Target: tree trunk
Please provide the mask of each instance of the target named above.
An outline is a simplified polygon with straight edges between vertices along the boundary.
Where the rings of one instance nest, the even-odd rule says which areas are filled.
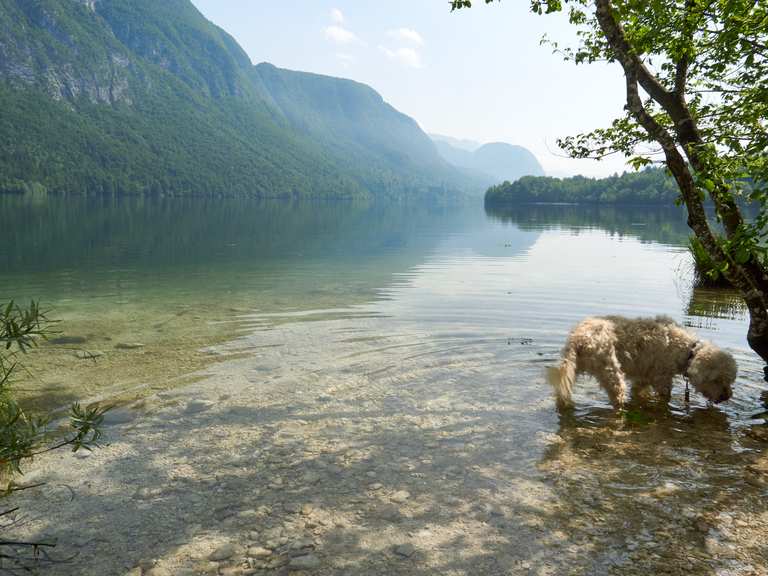
[[[688,212],[688,224],[715,263],[725,266],[724,275],[741,293],[749,310],[750,322],[747,338],[749,345],[767,364],[763,372],[768,382],[768,274],[753,255],[745,264],[738,264],[723,248],[710,226],[689,166],[679,149],[682,148],[693,169],[702,174],[707,174],[709,169],[699,155],[700,147],[703,143],[695,120],[692,116],[684,98],[688,61],[682,60],[677,64],[674,90],[667,90],[634,52],[626,38],[623,29],[614,16],[611,0],[595,0],[597,19],[604,35],[616,58],[623,68],[626,79],[627,109],[633,117],[655,141],[659,143],[665,153],[666,163],[677,183]],[[723,222],[728,239],[735,237],[743,225],[743,218],[735,201],[725,183],[719,182],[712,195],[718,215]],[[640,85],[674,122],[674,133],[663,126],[646,110],[639,93]]]

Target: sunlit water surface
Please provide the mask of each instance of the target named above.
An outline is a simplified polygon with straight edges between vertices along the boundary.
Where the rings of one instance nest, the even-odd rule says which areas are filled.
[[[488,214],[479,206],[449,206],[261,203],[229,200],[113,200],[55,199],[34,203],[18,198],[0,198],[0,296],[44,301],[61,335],[77,338],[43,345],[31,358],[23,388],[31,401],[61,403],[77,398],[112,397],[167,387],[185,374],[205,367],[211,378],[239,375],[255,389],[270,381],[308,391],[305,403],[284,408],[328,416],[327,434],[344,432],[350,444],[381,459],[393,458],[388,446],[445,447],[447,461],[435,456],[436,467],[484,470],[484,479],[456,487],[444,476],[433,481],[434,494],[504,497],[504,485],[520,499],[526,481],[544,481],[559,504],[555,519],[574,532],[584,528],[582,513],[602,500],[606,538],[625,530],[628,541],[654,528],[643,511],[653,490],[668,490],[667,505],[694,515],[709,506],[714,514],[722,501],[757,488],[747,482],[741,455],[761,453],[751,433],[761,427],[762,365],[746,345],[746,311],[732,292],[693,289],[684,215],[677,209],[535,206]],[[610,409],[603,392],[586,379],[577,387],[575,414],[558,417],[543,377],[544,367],[555,362],[570,326],[585,316],[609,314],[635,316],[668,315],[735,354],[740,369],[733,400],[714,408],[694,394],[689,405],[684,403],[682,382],[677,383],[671,405],[635,407],[623,418]],[[376,424],[347,430],[335,419],[349,411]],[[700,547],[703,537],[693,526],[680,525],[681,546],[689,529]],[[599,551],[589,569],[617,560]],[[77,350],[99,351],[98,359],[77,359]],[[430,435],[428,444],[408,445],[421,434]],[[690,567],[700,560],[680,557]]]

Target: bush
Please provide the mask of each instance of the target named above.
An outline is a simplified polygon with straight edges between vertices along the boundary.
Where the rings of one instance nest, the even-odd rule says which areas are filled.
[[[694,275],[694,285],[698,287],[725,288],[733,287],[716,267],[699,239],[695,236],[691,236],[688,241],[688,249],[693,259]]]

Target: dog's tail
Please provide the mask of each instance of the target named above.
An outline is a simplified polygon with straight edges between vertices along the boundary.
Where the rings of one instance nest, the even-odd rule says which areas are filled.
[[[567,346],[564,352],[562,360],[559,367],[547,367],[547,378],[554,390],[557,407],[561,410],[573,408],[572,393],[576,377],[576,350],[571,346]]]

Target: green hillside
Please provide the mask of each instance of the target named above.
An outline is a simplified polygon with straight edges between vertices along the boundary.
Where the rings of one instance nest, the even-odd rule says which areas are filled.
[[[0,0],[0,177],[1,191],[46,190],[61,193],[199,195],[245,195],[267,197],[351,197],[443,194],[468,185],[461,175],[438,156],[435,148],[413,120],[395,111],[372,89],[350,81],[278,69],[269,65],[254,66],[232,37],[206,20],[188,0]]]

